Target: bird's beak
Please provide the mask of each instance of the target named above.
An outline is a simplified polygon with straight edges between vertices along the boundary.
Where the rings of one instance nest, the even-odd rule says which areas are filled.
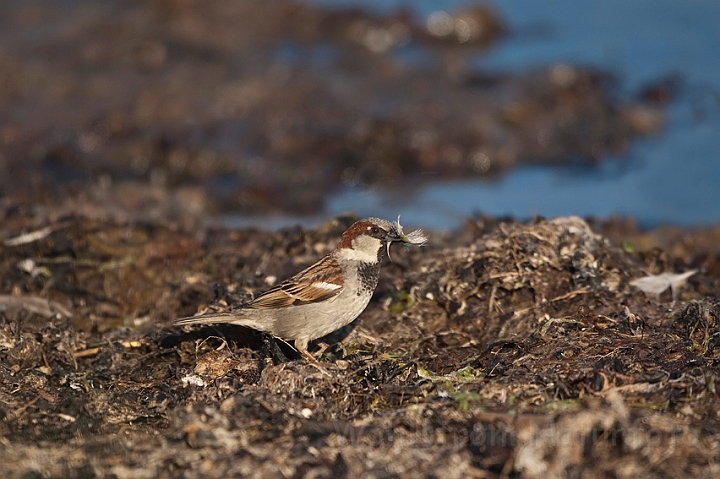
[[[386,241],[387,243],[398,242],[404,242],[404,239],[400,233],[394,228],[392,228],[388,233],[386,237]]]
[[[390,245],[394,242],[402,242],[406,247],[410,245],[422,246],[427,243],[428,239],[423,233],[422,230],[418,229],[406,235],[403,231],[403,229],[400,223],[400,217],[399,215],[397,221],[393,224],[391,229],[386,238],[386,243],[388,258],[392,261],[390,254]]]
[[[385,239],[386,244],[387,256],[392,263],[392,259],[390,253],[390,245],[394,242],[401,242],[406,243],[407,241],[403,234],[402,236],[394,227],[388,234]]]

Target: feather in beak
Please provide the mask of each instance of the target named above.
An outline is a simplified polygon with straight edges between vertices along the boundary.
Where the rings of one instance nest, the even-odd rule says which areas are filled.
[[[402,242],[406,247],[411,245],[422,246],[426,244],[428,240],[421,229],[417,229],[405,235],[402,227],[400,223],[400,215],[398,215],[398,219],[393,225],[393,230],[388,235],[388,240],[386,244],[388,258],[392,261],[390,253],[390,245],[394,242]]]

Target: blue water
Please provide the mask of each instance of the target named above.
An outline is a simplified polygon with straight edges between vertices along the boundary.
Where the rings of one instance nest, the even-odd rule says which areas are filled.
[[[720,223],[720,0],[497,0],[490,2],[512,32],[488,52],[476,58],[474,66],[485,71],[519,71],[561,63],[595,67],[613,74],[618,80],[617,96],[624,100],[634,98],[644,85],[673,76],[679,78],[679,94],[667,107],[667,127],[655,136],[634,141],[623,159],[609,158],[597,168],[519,167],[493,182],[478,180],[429,183],[416,189],[395,191],[390,194],[349,188],[329,197],[326,214],[338,214],[347,211],[391,218],[402,212],[404,224],[437,228],[457,228],[468,215],[477,212],[518,217],[571,215],[606,217],[615,214],[637,217],[641,225],[650,226],[660,223],[694,225]],[[450,10],[469,3],[456,0],[416,0],[412,2],[391,0],[314,0],[318,3],[333,6],[360,6],[380,12],[390,12],[402,7],[411,8],[419,20],[440,9]]]

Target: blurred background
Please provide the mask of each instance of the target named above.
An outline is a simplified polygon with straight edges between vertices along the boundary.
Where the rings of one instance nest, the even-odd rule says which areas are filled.
[[[554,216],[632,217],[640,226],[716,224],[720,219],[720,4],[714,0],[604,0],[600,2],[571,0],[415,1],[366,0],[248,1],[194,0],[0,1],[0,198],[56,219],[73,214],[124,219],[271,227],[297,223],[311,225],[345,211],[391,218],[402,212],[404,224],[456,230],[469,215]]]

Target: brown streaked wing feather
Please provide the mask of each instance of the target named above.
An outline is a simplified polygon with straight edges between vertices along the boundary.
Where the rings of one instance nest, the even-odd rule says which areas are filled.
[[[331,256],[327,256],[317,263],[270,289],[248,303],[243,307],[258,309],[279,308],[305,304],[326,300],[335,296],[340,292],[341,288],[331,289],[313,286],[318,282],[343,286],[342,277],[338,274],[341,270],[337,260]]]

